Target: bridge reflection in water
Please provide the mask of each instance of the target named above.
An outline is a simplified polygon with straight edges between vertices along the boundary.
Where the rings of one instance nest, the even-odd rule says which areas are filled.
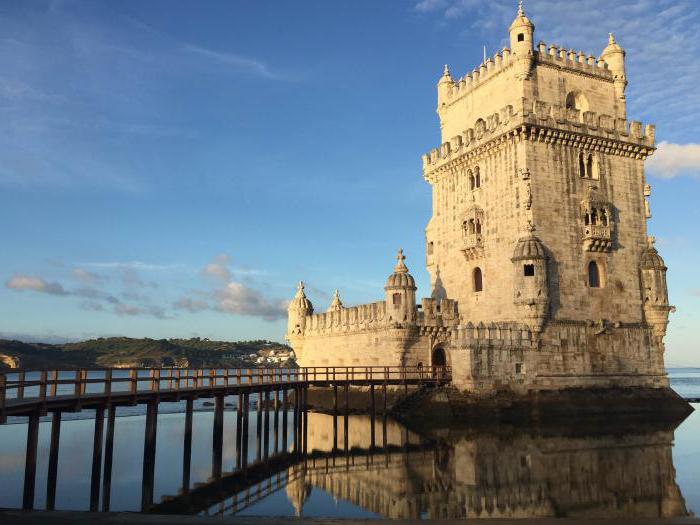
[[[688,515],[683,497],[676,483],[672,456],[673,428],[648,427],[638,432],[618,433],[615,429],[583,435],[563,435],[557,432],[514,428],[474,431],[437,430],[426,436],[412,432],[391,420],[357,416],[345,417],[308,413],[307,452],[284,451],[250,467],[247,473],[237,472],[173,497],[166,497],[148,510],[160,513],[196,513],[233,515],[243,513],[253,505],[283,489],[298,515],[302,514],[305,503],[314,489],[386,518],[527,518],[550,517],[604,518],[668,518]],[[340,448],[334,429],[343,436]]]

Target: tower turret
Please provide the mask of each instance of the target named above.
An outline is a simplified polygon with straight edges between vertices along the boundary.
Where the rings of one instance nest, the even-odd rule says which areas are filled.
[[[385,286],[386,302],[386,310],[390,321],[399,322],[414,322],[416,317],[416,307],[415,294],[416,288],[414,279],[410,274],[404,262],[405,258],[402,248],[398,250],[397,263],[392,274],[388,278]]]
[[[549,314],[549,305],[550,301],[547,276],[547,255],[543,244],[534,234],[534,227],[530,222],[527,235],[519,239],[516,245],[512,259],[515,277],[514,302],[520,311],[521,315],[536,333],[541,331]]]
[[[617,44],[612,33],[609,33],[609,39],[608,44],[601,54],[600,58],[604,60],[613,75],[616,96],[621,104],[621,113],[618,117],[626,118],[626,103],[625,90],[628,82],[627,81],[625,69],[625,50],[618,44]]]
[[[526,16],[523,9],[522,0],[520,0],[517,16],[512,23],[509,29],[511,51],[515,62],[516,74],[518,78],[522,80],[528,77],[534,61],[534,56],[533,47],[535,26]]]
[[[311,302],[306,296],[304,292],[304,285],[303,281],[300,281],[294,298],[290,302],[288,308],[288,335],[297,335],[304,332],[306,316],[313,314],[313,306]]]
[[[452,78],[447,64],[445,64],[443,74],[438,82],[438,109],[442,107],[446,102],[451,92],[454,82]]]
[[[669,305],[666,278],[667,268],[654,246],[654,237],[649,237],[648,246],[642,254],[640,260],[640,272],[642,288],[644,315],[647,323],[652,327],[657,338],[663,338],[668,324],[669,313],[674,310],[673,306]]]
[[[338,289],[336,289],[333,296],[332,300],[327,311],[328,312],[333,312],[342,310],[344,307],[340,299],[339,293]]]

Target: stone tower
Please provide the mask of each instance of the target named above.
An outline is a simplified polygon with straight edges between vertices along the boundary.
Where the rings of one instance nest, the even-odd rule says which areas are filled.
[[[645,315],[638,269],[647,250],[644,160],[654,151],[654,126],[625,121],[625,52],[612,36],[598,59],[579,51],[534,41],[534,27],[521,6],[509,30],[510,45],[462,77],[454,80],[447,66],[438,83],[438,114],[442,137],[441,146],[423,157],[424,176],[433,189],[433,213],[426,229],[427,266],[434,288],[437,284],[446,296],[457,300],[461,317],[478,322],[525,320],[538,332],[547,320],[637,323],[662,315],[663,307]],[[528,223],[537,225],[537,238],[528,240]],[[531,261],[525,252],[533,247]]]

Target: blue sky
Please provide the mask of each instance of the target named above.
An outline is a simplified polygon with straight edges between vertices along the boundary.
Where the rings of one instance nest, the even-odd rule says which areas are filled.
[[[50,340],[111,335],[283,340],[285,302],[293,295],[295,282],[304,278],[312,302],[324,310],[336,286],[347,305],[380,299],[398,247],[403,247],[422,296],[430,293],[424,265],[423,229],[430,214],[430,187],[422,180],[420,155],[439,143],[435,85],[446,62],[459,77],[479,63],[484,44],[491,55],[506,44],[507,28],[515,13],[515,2],[463,0],[317,2],[53,1],[3,0],[0,4],[0,226],[3,246],[0,269],[0,335]],[[536,38],[599,55],[611,30],[628,53],[628,116],[657,123],[657,141],[664,142],[649,169],[653,190],[651,230],[668,265],[671,300],[678,308],[669,329],[667,362],[700,365],[695,339],[700,319],[698,200],[700,165],[700,41],[700,3],[691,1],[624,0],[611,7],[604,0],[528,0],[524,6],[536,25]]]

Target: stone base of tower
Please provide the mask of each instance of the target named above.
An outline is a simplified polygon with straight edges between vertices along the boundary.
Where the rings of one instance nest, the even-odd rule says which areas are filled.
[[[621,388],[577,388],[537,391],[524,395],[503,391],[489,395],[481,395],[460,390],[451,385],[407,398],[395,407],[392,414],[399,419],[416,426],[429,426],[439,423],[474,425],[498,423],[536,422],[559,423],[571,422],[585,418],[589,422],[598,420],[602,423],[610,420],[612,416],[616,423],[624,422],[637,423],[660,421],[680,421],[693,411],[693,407],[670,388],[649,388],[643,387]]]

